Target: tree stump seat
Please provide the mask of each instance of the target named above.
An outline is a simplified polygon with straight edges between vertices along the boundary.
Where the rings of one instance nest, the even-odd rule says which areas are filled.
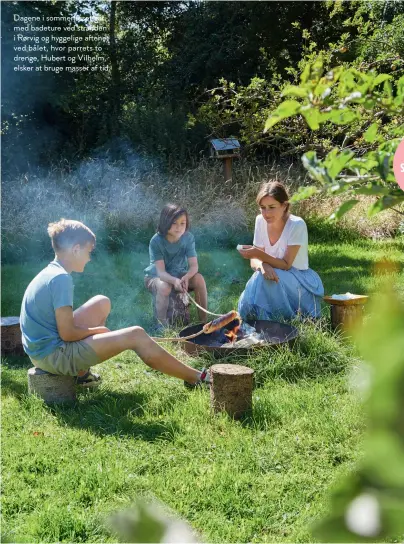
[[[345,334],[349,334],[352,330],[361,326],[362,325],[365,305],[368,300],[368,296],[362,295],[355,295],[354,298],[344,300],[334,299],[328,296],[324,297],[324,301],[330,305],[331,325],[333,330],[339,330]]]
[[[169,303],[167,313],[167,320],[170,325],[174,325],[178,323],[178,322],[182,325],[188,325],[190,322],[190,318],[189,305],[185,305],[181,298],[179,293],[173,289],[169,296]],[[156,297],[153,293],[153,316],[155,321],[158,321],[157,317],[156,302]]]
[[[74,376],[57,375],[49,373],[38,368],[34,367],[28,370],[28,392],[30,395],[34,394],[43,399],[46,403],[50,404],[73,403],[76,399],[76,380]]]
[[[24,355],[24,350],[23,350],[20,326],[20,322],[19,317],[15,316],[13,317],[1,317],[1,355]]]
[[[210,367],[211,379],[211,407],[215,413],[224,411],[231,417],[235,419],[240,419],[249,413],[252,409],[253,369],[245,366],[230,364],[216,364]]]

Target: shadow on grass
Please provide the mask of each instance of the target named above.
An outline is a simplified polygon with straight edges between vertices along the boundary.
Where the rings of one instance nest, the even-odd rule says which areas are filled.
[[[147,394],[140,392],[130,393],[116,392],[109,392],[105,390],[78,392],[78,400],[73,404],[51,405],[44,404],[44,408],[55,416],[61,425],[87,430],[99,436],[113,435],[130,437],[146,441],[165,440],[172,440],[180,429],[168,418],[162,419],[157,414],[155,422],[147,412],[150,398]],[[14,375],[13,369],[29,368],[33,366],[23,358],[18,358],[21,360],[9,361],[2,375],[2,395],[11,396],[21,399],[27,398],[28,394],[27,378],[19,373]],[[160,402],[158,413],[169,414],[171,406],[179,399],[170,397]],[[148,418],[148,422],[139,421],[140,417]],[[13,367],[9,366],[11,361]]]
[[[13,368],[18,369],[25,368],[29,369],[33,366],[31,361],[27,355],[7,355],[2,357],[1,361],[3,366],[6,368]]]
[[[7,372],[7,373],[3,372],[2,374],[1,387],[3,396],[14,396],[18,398],[22,396],[27,394],[27,381],[23,382],[14,379],[11,373]]]
[[[98,392],[88,392],[84,398],[80,395],[78,401],[74,405],[52,406],[47,407],[56,417],[60,424],[87,430],[101,437],[109,435],[124,436],[151,442],[157,440],[172,440],[179,430],[169,419],[144,422],[138,420],[143,416],[148,402],[148,396],[143,393],[116,393],[104,391]]]
[[[241,419],[242,426],[253,430],[266,431],[273,429],[282,423],[282,418],[276,407],[266,404],[266,405],[253,401],[253,408],[251,412]]]
[[[27,394],[27,377],[21,378],[20,372],[18,375],[20,379],[16,379],[12,371],[15,370],[28,369],[32,367],[32,364],[28,356],[14,356],[8,355],[1,358],[2,368],[1,387],[3,396],[11,395],[19,398],[22,396]]]
[[[333,242],[352,243],[356,243],[368,240],[363,237],[360,233],[348,227],[342,225],[327,221],[320,217],[311,216],[305,218],[306,224],[307,224],[311,243],[329,243],[331,239]]]

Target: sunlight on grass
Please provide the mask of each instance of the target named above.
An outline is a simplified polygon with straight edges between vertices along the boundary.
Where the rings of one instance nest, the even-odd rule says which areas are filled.
[[[98,366],[104,379],[99,391],[81,393],[76,406],[49,408],[40,400],[26,395],[27,358],[6,357],[3,362],[3,534],[12,542],[113,542],[104,522],[108,514],[130,504],[138,496],[156,496],[183,517],[210,542],[233,541],[264,542],[311,541],[310,528],[313,521],[326,512],[328,487],[349,471],[360,458],[364,421],[361,402],[349,388],[345,372],[358,362],[356,348],[330,331],[325,307],[323,320],[298,324],[300,336],[294,347],[257,352],[249,357],[231,359],[254,368],[256,386],[253,393],[253,415],[238,423],[223,415],[211,416],[208,391],[188,392],[179,381],[151,371],[130,351]],[[112,299],[111,328],[139,323],[147,328],[152,324],[151,299],[143,286],[142,271],[147,263],[147,254],[97,255],[82,276],[74,276],[76,306],[101,291]],[[403,256],[397,243],[315,244],[311,245],[311,265],[324,280],[326,292],[372,292],[378,289],[380,277],[373,275],[375,261],[389,257],[400,269],[390,277],[400,293],[404,293]],[[200,254],[200,269],[208,282],[210,310],[227,311],[233,308],[251,271],[235,252],[218,250]],[[3,315],[17,315],[25,287],[42,265],[3,266]],[[166,344],[167,349],[195,367],[212,364],[213,358],[190,358],[178,345]],[[198,317],[192,308],[194,322]]]

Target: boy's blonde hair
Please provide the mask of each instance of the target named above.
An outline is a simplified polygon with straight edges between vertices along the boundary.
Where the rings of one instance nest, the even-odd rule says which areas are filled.
[[[89,243],[93,243],[95,246],[96,237],[94,233],[85,225],[81,222],[62,218],[59,221],[49,224],[47,231],[51,239],[52,246],[55,252],[70,248],[77,244],[83,246]]]

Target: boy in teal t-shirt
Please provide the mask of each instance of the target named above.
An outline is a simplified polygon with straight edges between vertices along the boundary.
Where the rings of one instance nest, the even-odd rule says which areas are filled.
[[[156,298],[156,310],[159,327],[168,326],[167,314],[170,294],[173,290],[185,293],[189,290],[195,290],[195,298],[200,307],[198,309],[199,317],[202,322],[206,322],[207,292],[204,278],[198,271],[198,263],[194,237],[189,230],[189,219],[187,211],[183,208],[174,204],[167,204],[161,211],[157,233],[151,238],[149,246],[150,264],[145,270],[145,286]]]

